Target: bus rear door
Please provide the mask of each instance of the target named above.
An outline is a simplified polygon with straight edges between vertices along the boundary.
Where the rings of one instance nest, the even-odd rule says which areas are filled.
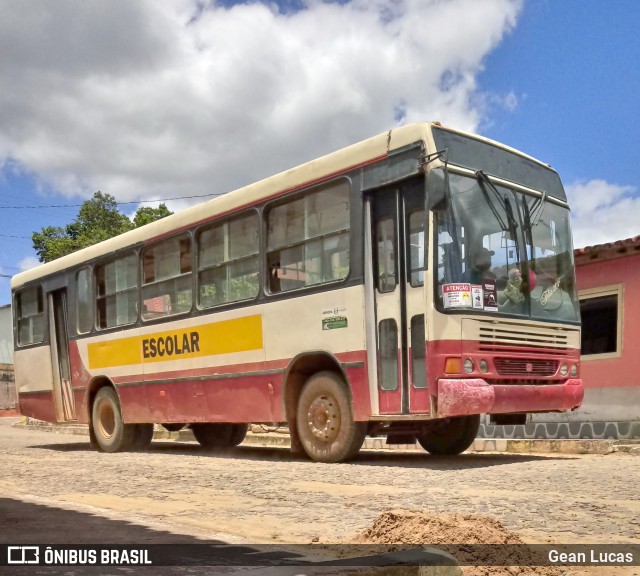
[[[59,421],[69,421],[76,420],[76,414],[75,401],[71,383],[68,347],[67,306],[67,294],[66,287],[48,292],[50,337],[53,373],[53,382],[57,416]]]

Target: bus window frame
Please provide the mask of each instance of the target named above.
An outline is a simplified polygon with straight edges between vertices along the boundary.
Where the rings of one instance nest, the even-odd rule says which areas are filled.
[[[193,230],[194,265],[193,270],[193,292],[195,305],[192,310],[201,313],[210,313],[221,309],[239,307],[249,305],[261,297],[262,289],[262,277],[263,225],[262,211],[256,206],[244,208],[237,212],[224,215],[201,224]],[[257,219],[257,231],[258,249],[255,255],[251,255],[217,264],[204,269],[200,269],[200,239],[203,232],[217,226],[221,226],[250,215],[252,212]],[[258,289],[255,296],[247,298],[222,302],[206,307],[201,305],[200,290],[200,273],[215,268],[225,267],[234,263],[248,260],[253,257],[257,258]]]
[[[283,298],[347,286],[351,280],[354,270],[353,229],[362,229],[362,224],[354,227],[355,215],[361,212],[354,204],[354,185],[349,172],[321,183],[317,183],[303,189],[266,201],[262,206],[262,219],[263,231],[261,236],[262,250],[261,258],[264,271],[261,287],[265,295],[270,298]],[[349,205],[348,229],[333,231],[294,243],[281,246],[271,252],[268,248],[269,232],[269,214],[275,208],[327,189],[340,187],[340,185],[346,186]],[[349,266],[346,275],[342,278],[303,286],[286,290],[273,291],[270,286],[271,272],[269,261],[270,253],[300,246],[329,237],[341,235],[345,233],[348,237]]]
[[[48,343],[48,328],[47,305],[43,283],[39,282],[37,283],[25,285],[14,291],[13,296],[13,306],[16,311],[14,315],[14,341],[17,347],[21,349],[27,349],[31,347],[35,347],[44,345]],[[20,338],[20,319],[33,318],[41,315],[43,324],[42,329],[42,340],[25,343],[21,343]],[[25,292],[35,289],[40,293],[38,295],[40,299],[41,310],[38,314],[30,316],[18,316],[19,307],[18,302],[18,297]]]
[[[74,328],[78,336],[85,336],[92,333],[96,325],[97,299],[96,291],[94,285],[94,273],[93,266],[89,264],[85,264],[72,270],[74,280],[73,289],[73,299],[75,303],[73,310],[75,317]],[[78,278],[81,272],[88,271],[88,296],[89,300],[88,304],[91,316],[89,324],[89,329],[84,331],[80,331],[79,288]]]
[[[141,315],[140,310],[141,301],[140,278],[141,273],[140,268],[140,249],[137,247],[128,247],[107,258],[97,259],[92,266],[93,272],[94,302],[95,306],[94,311],[94,325],[96,332],[103,333],[111,330],[115,330],[133,326],[139,323]],[[99,295],[97,276],[99,268],[131,255],[134,255],[137,260],[135,268],[136,270],[136,285],[132,288],[120,291],[123,292],[135,290],[136,297],[135,301],[136,307],[136,317],[130,322],[111,326],[101,327],[99,324],[100,319],[99,300],[118,293],[117,291],[112,294]]]
[[[167,320],[191,315],[194,309],[194,298],[195,290],[194,286],[195,240],[192,230],[187,229],[149,243],[144,245],[138,252],[139,279],[137,288],[138,292],[138,318],[140,322],[145,324]],[[181,273],[175,276],[158,280],[154,280],[145,284],[144,279],[145,254],[149,251],[164,243],[182,239],[180,238],[187,238],[189,242],[189,249],[191,268],[189,272]],[[145,300],[143,292],[145,287],[158,286],[164,283],[174,282],[180,279],[189,277],[190,282],[188,282],[191,293],[191,303],[189,309],[173,313],[160,314],[145,319],[143,309]]]

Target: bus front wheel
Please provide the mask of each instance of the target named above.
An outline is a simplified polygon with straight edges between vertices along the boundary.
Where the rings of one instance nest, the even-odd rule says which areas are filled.
[[[333,372],[324,371],[313,375],[306,383],[299,398],[297,412],[297,427],[299,436],[306,454],[314,461],[330,463],[346,461],[354,457],[360,449],[366,436],[367,426],[365,422],[354,422],[350,400],[343,379]]]
[[[92,429],[98,449],[104,452],[110,453],[128,450],[135,440],[137,424],[125,424],[122,418],[121,407],[115,390],[110,387],[103,387],[98,392],[95,398],[92,409]]]
[[[428,452],[433,455],[456,455],[460,454],[470,447],[476,436],[479,428],[480,420],[480,415],[470,415],[466,416],[453,417],[441,422],[434,421],[418,435],[417,439],[421,446]]]

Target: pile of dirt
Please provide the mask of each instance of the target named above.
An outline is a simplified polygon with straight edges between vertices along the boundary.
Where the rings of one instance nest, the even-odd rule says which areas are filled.
[[[392,543],[415,544],[524,544],[523,540],[516,534],[505,529],[500,522],[492,518],[478,515],[464,514],[452,514],[430,515],[424,512],[412,511],[394,511],[384,513],[378,517],[372,526],[357,536],[355,542],[360,543],[376,543],[381,544]]]
[[[539,556],[529,549],[519,535],[506,529],[498,520],[484,516],[468,514],[446,514],[432,515],[418,511],[392,511],[381,514],[370,527],[350,541],[357,544],[410,544],[436,547],[454,556],[463,568],[465,576],[527,575],[546,576],[560,576],[564,571],[558,567],[527,565],[535,563]],[[497,565],[487,566],[474,564],[485,564],[490,561]],[[465,546],[467,545],[497,545],[495,546]],[[506,566],[510,562],[520,565]]]

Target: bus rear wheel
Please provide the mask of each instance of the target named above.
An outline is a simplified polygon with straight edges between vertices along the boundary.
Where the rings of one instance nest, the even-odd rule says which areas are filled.
[[[128,450],[132,445],[135,438],[137,424],[125,424],[122,418],[121,407],[115,390],[110,387],[103,387],[97,393],[93,403],[92,412],[92,431],[98,449],[104,452],[110,453]]]
[[[476,437],[480,423],[480,415],[469,415],[449,418],[442,422],[432,422],[431,425],[418,435],[417,439],[421,446],[428,452],[433,455],[456,455],[460,454],[470,447]]]
[[[208,449],[217,450],[228,448],[233,429],[231,424],[223,423],[195,423],[191,425],[192,432],[199,444]]]
[[[330,463],[346,461],[353,458],[358,453],[365,439],[367,428],[366,422],[354,422],[350,399],[343,379],[333,372],[325,371],[313,375],[306,383],[299,398],[297,412],[297,430],[305,452],[314,461]]]

